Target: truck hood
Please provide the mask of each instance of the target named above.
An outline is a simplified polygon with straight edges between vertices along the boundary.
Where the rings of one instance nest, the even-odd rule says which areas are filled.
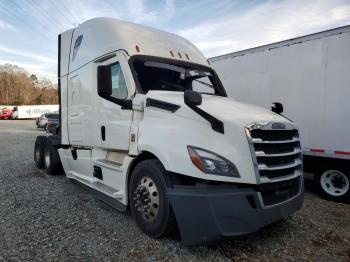
[[[202,94],[202,103],[199,108],[225,123],[243,127],[254,122],[260,121],[285,122],[290,122],[279,115],[272,112],[264,108],[239,102],[231,98]],[[198,121],[207,121],[195,112],[184,103],[184,94],[181,92],[155,91],[150,91],[146,97],[174,104],[179,105],[180,109],[175,112],[176,115],[192,119]]]
[[[184,103],[184,94],[180,92],[154,91],[149,91],[146,96],[147,100],[142,120],[139,126],[138,149],[141,151],[147,151],[157,156],[168,171],[194,177],[210,180],[239,183],[254,184],[259,183],[259,179],[255,171],[257,167],[255,166],[245,127],[256,122],[274,122],[285,123],[289,121],[281,116],[262,108],[238,102],[231,98],[208,95],[202,95],[202,103],[199,108],[214,117],[223,122],[224,128],[223,132],[219,130],[214,130],[209,121]],[[212,152],[230,161],[235,165],[241,177],[218,176],[220,175],[207,174],[201,171],[192,163],[188,153],[188,146],[199,148]],[[158,101],[167,102],[162,103]]]

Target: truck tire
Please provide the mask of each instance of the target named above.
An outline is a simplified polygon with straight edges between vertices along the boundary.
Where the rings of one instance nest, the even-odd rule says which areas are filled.
[[[316,174],[315,180],[318,191],[321,196],[326,199],[337,202],[343,202],[350,203],[350,172],[346,172],[346,170],[332,169],[328,169],[320,171]]]
[[[44,166],[48,174],[52,175],[56,175],[60,173],[62,171],[62,167],[58,152],[58,150],[54,145],[59,143],[59,141],[54,137],[51,136],[47,138],[44,151]]]
[[[40,169],[44,168],[44,151],[47,138],[46,136],[37,136],[35,143],[34,150],[34,159],[36,166]]]
[[[132,216],[141,230],[150,237],[157,238],[168,236],[173,232],[176,227],[176,222],[174,213],[166,193],[168,185],[167,185],[166,181],[170,181],[167,178],[167,172],[159,161],[155,159],[148,160],[145,160],[137,164],[132,173],[129,185],[129,203]]]

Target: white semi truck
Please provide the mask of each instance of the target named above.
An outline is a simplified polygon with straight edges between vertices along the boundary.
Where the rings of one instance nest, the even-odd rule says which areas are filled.
[[[60,135],[48,137],[39,136],[35,142],[34,157],[37,166],[52,174],[57,173],[61,164],[67,177],[78,181],[99,194],[103,200],[122,211],[129,209],[138,226],[149,236],[157,238],[170,234],[177,228],[184,244],[193,245],[217,241],[223,238],[251,233],[267,225],[284,218],[301,209],[303,201],[303,179],[300,143],[297,127],[287,119],[266,109],[241,103],[229,98],[215,71],[209,66],[207,60],[194,45],[177,35],[143,26],[107,18],[95,18],[59,35],[58,41],[59,57],[58,75],[60,102]]]
[[[301,140],[303,145],[304,165],[304,170],[314,174],[314,180],[318,190],[327,199],[350,202],[350,87],[350,26],[343,27],[254,48],[212,58],[210,61],[226,88],[227,94],[241,102],[248,103],[264,107],[270,109],[272,105],[275,110],[283,111],[283,115],[294,122],[300,128]]]

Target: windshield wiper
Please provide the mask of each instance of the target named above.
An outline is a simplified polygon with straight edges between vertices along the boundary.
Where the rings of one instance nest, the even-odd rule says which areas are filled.
[[[202,81],[195,79],[194,81],[198,82],[208,87],[213,88],[213,86],[212,85]]]

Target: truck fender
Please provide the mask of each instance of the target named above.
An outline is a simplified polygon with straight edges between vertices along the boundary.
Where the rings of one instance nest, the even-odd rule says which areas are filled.
[[[158,149],[155,147],[151,145],[139,145],[139,152],[148,152],[154,155],[162,164],[167,171],[169,168],[170,167],[168,158]]]

